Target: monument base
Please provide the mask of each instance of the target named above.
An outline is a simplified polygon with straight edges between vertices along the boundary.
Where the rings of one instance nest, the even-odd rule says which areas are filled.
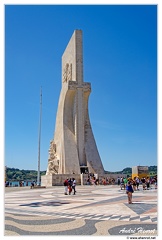
[[[83,174],[49,174],[47,175],[41,176],[41,185],[44,186],[48,187],[53,186],[63,186],[64,181],[68,178],[69,179],[75,178],[77,185],[81,185],[81,180],[82,176],[81,175]]]

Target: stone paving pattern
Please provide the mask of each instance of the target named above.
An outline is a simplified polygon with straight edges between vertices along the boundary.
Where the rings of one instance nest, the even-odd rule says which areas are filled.
[[[28,187],[16,188],[5,188],[5,236],[14,235],[96,235],[100,236],[105,235],[139,235],[138,229],[142,229],[142,234],[140,231],[140,234],[157,236],[157,190],[153,187],[152,189],[143,191],[141,186],[139,191],[133,192],[133,204],[127,204],[127,196],[124,190],[122,190],[117,186],[108,185],[110,186],[76,186],[77,191],[76,195],[64,195],[64,187],[51,187],[44,189],[31,189]]]

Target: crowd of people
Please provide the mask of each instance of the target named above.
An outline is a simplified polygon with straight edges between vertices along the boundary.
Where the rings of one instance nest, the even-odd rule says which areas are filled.
[[[115,179],[113,178],[108,178],[108,177],[100,179],[98,178],[93,174],[89,174],[87,180],[87,185],[104,185],[115,184]]]
[[[75,178],[70,178],[68,179],[69,178],[65,179],[64,183],[65,191],[65,195],[69,195],[67,194],[71,195],[72,191],[74,196],[76,193],[76,188],[75,190],[76,186],[76,182]]]
[[[134,177],[134,179],[130,178],[123,177],[119,177],[115,180],[114,178],[107,178],[109,177],[101,178],[96,178],[94,175],[90,174],[89,174],[87,178],[87,185],[112,185],[117,183],[121,188],[121,190],[124,189],[125,191],[128,180],[129,182],[130,180],[134,191],[139,190],[139,185],[141,184],[143,188],[143,190],[149,190],[154,183],[155,187],[156,189],[157,187],[157,176],[153,177],[148,177],[144,178],[144,177],[140,179],[138,176]]]
[[[117,182],[120,187],[125,190],[126,186],[128,181],[130,181],[134,191],[139,190],[139,186],[141,183],[143,190],[149,190],[153,184],[154,185],[156,190],[157,188],[157,174],[155,177],[151,177],[147,176],[146,178],[144,177],[143,176],[140,180],[139,176],[134,177],[133,179],[131,178],[125,178],[123,177],[119,178],[118,176]]]
[[[120,186],[121,190],[124,189],[126,192],[128,199],[128,204],[132,204],[132,193],[135,191],[139,191],[139,185],[142,185],[142,189],[144,190],[148,190],[152,188],[151,186],[154,185],[155,189],[157,189],[157,175],[154,177],[142,177],[140,180],[139,176],[134,177],[133,179],[131,178],[118,177],[116,181],[115,180],[114,178],[109,178],[111,179],[105,178],[99,179],[94,176],[96,175],[93,175],[89,174],[87,180],[87,185],[104,185],[115,184],[115,182],[117,182],[118,186]],[[69,195],[73,192],[74,196],[76,193],[76,182],[75,178],[71,178],[69,179],[67,178],[64,182],[65,191],[65,195]]]
[[[5,187],[21,187],[28,186],[29,182],[27,181],[21,180],[19,181],[5,181]]]
[[[152,178],[151,178],[147,176],[146,178],[144,177],[143,176],[140,180],[138,176],[137,176],[132,179],[133,178],[120,178],[118,177],[117,181],[119,186],[121,186],[121,190],[123,187],[125,191],[126,189],[126,193],[128,197],[128,204],[132,204],[132,193],[135,191],[139,190],[139,184],[143,184],[142,185],[143,190],[147,190],[151,189],[151,185],[154,184],[156,190],[157,188],[157,176],[156,176]]]

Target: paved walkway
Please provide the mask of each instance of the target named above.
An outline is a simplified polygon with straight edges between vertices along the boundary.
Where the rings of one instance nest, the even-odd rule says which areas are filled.
[[[157,190],[153,189],[143,191],[140,186],[140,191],[133,192],[133,204],[127,204],[127,194],[116,185],[114,186],[76,186],[77,191],[76,195],[64,195],[64,186],[46,188],[44,189],[31,189],[28,187],[16,188],[5,188],[5,236],[14,235],[99,235],[97,236],[106,235],[148,235],[157,236]]]

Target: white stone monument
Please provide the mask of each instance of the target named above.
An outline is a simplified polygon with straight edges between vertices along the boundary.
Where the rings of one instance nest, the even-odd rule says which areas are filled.
[[[91,126],[88,110],[88,100],[91,90],[91,84],[83,81],[83,62],[82,39],[82,30],[75,30],[68,44],[62,57],[62,87],[58,106],[55,129],[54,138],[50,143],[49,155],[48,164],[46,175],[55,174],[75,174],[88,173],[86,172],[102,175],[104,174],[104,169],[99,155],[94,137]]]

